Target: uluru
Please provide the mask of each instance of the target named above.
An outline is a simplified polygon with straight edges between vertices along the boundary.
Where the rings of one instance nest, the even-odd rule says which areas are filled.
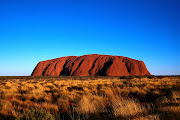
[[[143,61],[141,61],[121,56],[104,55],[94,54],[89,54],[91,55],[76,56],[72,56],[62,57],[54,59],[39,62],[33,71],[31,75],[32,76],[58,76],[62,75],[71,76],[93,76],[97,75],[104,76],[119,76],[138,75],[143,75],[141,76],[147,75],[151,75],[147,69]]]

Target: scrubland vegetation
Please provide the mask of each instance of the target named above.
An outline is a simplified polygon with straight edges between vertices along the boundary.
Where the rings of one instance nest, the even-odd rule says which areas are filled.
[[[122,120],[126,119],[135,120],[180,120],[180,76],[158,77],[144,77],[140,76],[120,77],[102,77],[98,76],[94,77],[70,77],[60,76],[58,77],[0,77],[0,119],[25,120],[94,120]]]

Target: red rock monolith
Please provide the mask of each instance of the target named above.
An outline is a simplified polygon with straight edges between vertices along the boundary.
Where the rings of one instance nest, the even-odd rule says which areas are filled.
[[[143,61],[140,61],[133,59],[121,56],[102,55],[94,54],[89,54],[91,55],[77,56],[70,56],[58,58],[50,60],[44,61],[39,62],[33,71],[31,75],[32,76],[58,76],[62,75],[73,76],[93,76],[99,74],[97,75],[104,76],[119,76],[138,75],[143,75],[141,76],[147,75],[151,75],[147,69]]]

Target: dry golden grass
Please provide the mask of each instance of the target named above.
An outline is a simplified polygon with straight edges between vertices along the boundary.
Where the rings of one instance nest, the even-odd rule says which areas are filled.
[[[113,97],[112,105],[114,116],[118,117],[119,116],[125,117],[130,116],[134,116],[139,114],[146,113],[146,109],[139,103],[132,99],[127,99],[116,97],[114,99]]]
[[[18,79],[11,77],[12,78],[1,80],[0,83],[0,117],[8,119],[7,115],[8,116],[12,116],[11,119],[15,119],[19,117],[23,116],[24,112],[21,111],[26,111],[31,110],[31,108],[43,109],[45,110],[54,116],[54,119],[96,119],[137,119],[147,120],[154,119],[165,119],[171,116],[171,119],[175,119],[179,118],[180,106],[180,81],[179,77],[167,77],[161,78],[155,77],[150,79],[146,77],[137,78],[129,79],[120,79],[116,77],[102,77],[98,78],[90,77],[56,77],[49,78],[45,77],[37,77],[39,78],[31,77],[24,77]]]

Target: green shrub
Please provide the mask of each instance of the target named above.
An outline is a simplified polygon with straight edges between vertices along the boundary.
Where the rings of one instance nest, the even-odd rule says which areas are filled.
[[[138,75],[138,76],[135,77],[138,78],[140,79],[144,77],[142,75]]]
[[[5,96],[4,92],[0,92],[0,99],[4,99],[5,97]]]
[[[98,78],[99,76],[99,74],[97,74],[96,73],[95,78]]]
[[[130,80],[135,78],[135,76],[133,75],[129,75],[131,76],[121,76],[120,79],[126,79]]]
[[[120,79],[128,79],[128,76],[121,76]]]
[[[47,111],[43,109],[34,108],[30,108],[32,109],[25,111],[24,109],[23,114],[22,116],[17,118],[16,120],[54,120],[53,114],[52,116],[48,111]]]
[[[130,79],[134,79],[136,77],[134,75],[130,75],[129,78]]]
[[[152,79],[156,77],[153,75],[148,76],[149,79]]]

